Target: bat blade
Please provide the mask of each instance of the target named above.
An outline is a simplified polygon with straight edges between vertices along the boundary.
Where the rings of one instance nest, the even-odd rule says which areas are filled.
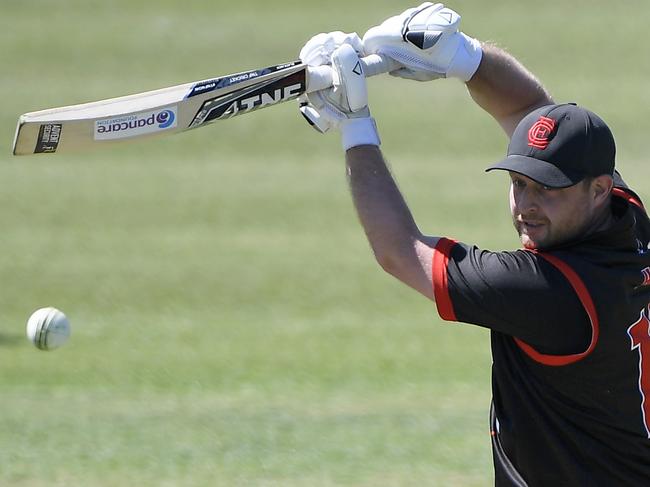
[[[65,153],[118,142],[139,140],[144,137],[172,134],[243,114],[281,102],[296,98],[306,90],[306,67],[299,60],[269,67],[122,97],[22,114],[18,121],[13,146],[13,155]]]

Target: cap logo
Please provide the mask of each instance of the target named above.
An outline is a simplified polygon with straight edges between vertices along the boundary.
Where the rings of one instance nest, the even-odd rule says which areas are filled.
[[[528,145],[535,148],[543,150],[546,149],[549,144],[550,137],[555,127],[555,120],[542,116],[533,124],[528,133]]]

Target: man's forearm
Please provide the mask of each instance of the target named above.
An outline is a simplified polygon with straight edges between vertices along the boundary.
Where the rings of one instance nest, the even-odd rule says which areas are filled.
[[[430,270],[432,249],[437,239],[423,236],[417,227],[412,215],[389,170],[378,147],[374,146],[358,146],[346,151],[347,174],[353,201],[361,223],[378,262],[388,272],[433,300]]]
[[[509,137],[519,121],[528,113],[538,107],[553,103],[551,96],[536,77],[512,56],[498,47],[487,43],[482,43],[483,54],[481,62],[477,71],[467,83],[468,90],[475,102],[496,119]]]

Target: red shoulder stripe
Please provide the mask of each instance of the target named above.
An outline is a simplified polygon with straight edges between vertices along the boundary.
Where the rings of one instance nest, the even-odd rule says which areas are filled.
[[[439,315],[443,319],[447,321],[457,321],[449,293],[448,286],[448,282],[447,267],[451,250],[457,241],[444,238],[440,238],[434,249],[432,264],[432,279],[434,296]]]
[[[553,355],[543,354],[535,350],[534,348],[518,338],[513,338],[519,347],[530,357],[534,360],[545,365],[554,366],[561,366],[570,364],[578,361],[588,356],[594,349],[598,341],[599,333],[599,321],[595,306],[590,294],[583,281],[569,265],[557,257],[536,251],[532,251],[546,260],[563,273],[577,294],[580,301],[587,313],[591,323],[592,332],[590,345],[584,352],[575,354],[565,355]]]
[[[641,201],[623,189],[621,188],[612,188],[612,195],[622,198],[629,203],[634,205],[640,208],[645,211],[644,206]]]

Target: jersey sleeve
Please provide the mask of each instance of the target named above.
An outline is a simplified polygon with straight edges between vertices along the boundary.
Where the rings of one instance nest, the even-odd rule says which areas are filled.
[[[520,339],[544,353],[563,354],[580,352],[589,346],[592,331],[590,319],[582,303],[571,284],[559,270],[537,254],[523,250],[510,252],[491,252],[443,238],[438,243],[434,252],[432,273],[435,299],[441,318],[485,327]]]

